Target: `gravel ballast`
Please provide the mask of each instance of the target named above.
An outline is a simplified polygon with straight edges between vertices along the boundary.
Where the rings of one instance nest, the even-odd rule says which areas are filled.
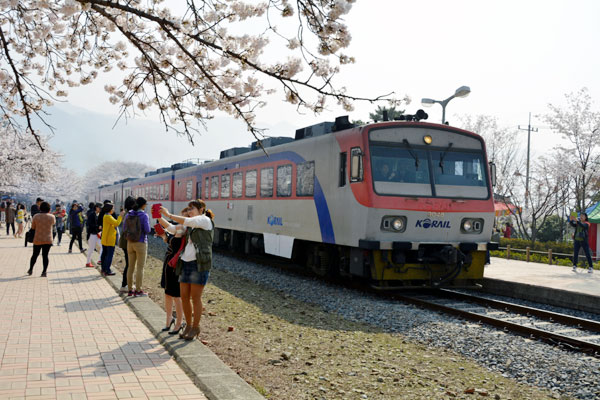
[[[215,252],[213,270],[204,294],[205,316],[202,322],[202,338],[219,357],[269,399],[323,399],[468,398],[489,396],[496,399],[524,399],[569,398],[592,399],[600,397],[600,360],[479,325],[373,295],[321,282],[312,278],[291,273]],[[160,260],[150,256],[145,280],[152,298],[162,304],[161,290],[156,288],[162,265]],[[162,257],[164,246],[153,238],[149,246],[151,255]]]

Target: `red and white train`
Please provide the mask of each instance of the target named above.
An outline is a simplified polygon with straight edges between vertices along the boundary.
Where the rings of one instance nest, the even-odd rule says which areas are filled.
[[[348,123],[346,117],[297,130],[295,138],[268,138],[262,141],[265,152],[255,143],[246,148],[234,148],[223,151],[219,160],[199,164],[177,164],[148,173],[141,179],[128,179],[100,188],[89,196],[89,201],[111,200],[119,206],[128,195],[145,197],[150,205],[160,203],[177,213],[192,199],[202,198],[215,213],[215,244],[247,252],[261,252],[299,260],[321,276],[340,274],[363,278],[380,288],[453,286],[466,287],[477,285],[482,280],[486,251],[494,245],[489,243],[494,219],[493,184],[495,168],[488,163],[483,139],[474,133],[445,125],[422,122],[415,116],[408,116],[408,120],[382,122],[359,126]]]

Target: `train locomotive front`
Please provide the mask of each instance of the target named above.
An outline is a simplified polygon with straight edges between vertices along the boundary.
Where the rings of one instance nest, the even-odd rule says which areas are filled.
[[[348,172],[350,196],[336,204],[336,242],[347,244],[339,249],[344,262],[340,267],[349,274],[370,279],[375,286],[382,288],[439,286],[472,287],[482,282],[486,251],[494,245],[489,242],[491,236],[494,216],[492,178],[488,164],[483,139],[476,134],[444,125],[419,122],[387,122],[369,125],[334,134],[342,153],[348,154]]]

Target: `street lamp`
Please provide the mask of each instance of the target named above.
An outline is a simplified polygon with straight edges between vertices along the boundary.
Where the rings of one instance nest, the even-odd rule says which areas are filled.
[[[449,102],[451,100],[456,97],[467,97],[470,92],[470,88],[467,86],[462,86],[455,90],[455,94],[454,94],[446,99],[441,101],[428,98],[423,98],[421,101],[423,106],[428,107],[436,103],[440,104],[443,110],[442,119],[442,124],[446,124],[445,115],[445,110],[446,106]]]

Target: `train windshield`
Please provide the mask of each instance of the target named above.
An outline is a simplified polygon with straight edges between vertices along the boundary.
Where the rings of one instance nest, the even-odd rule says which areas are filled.
[[[375,192],[382,195],[394,195],[417,196],[445,197],[479,199],[486,199],[488,195],[486,172],[483,152],[469,149],[435,148],[427,148],[412,146],[404,144],[376,144],[372,143],[370,148],[371,154],[371,167]]]

